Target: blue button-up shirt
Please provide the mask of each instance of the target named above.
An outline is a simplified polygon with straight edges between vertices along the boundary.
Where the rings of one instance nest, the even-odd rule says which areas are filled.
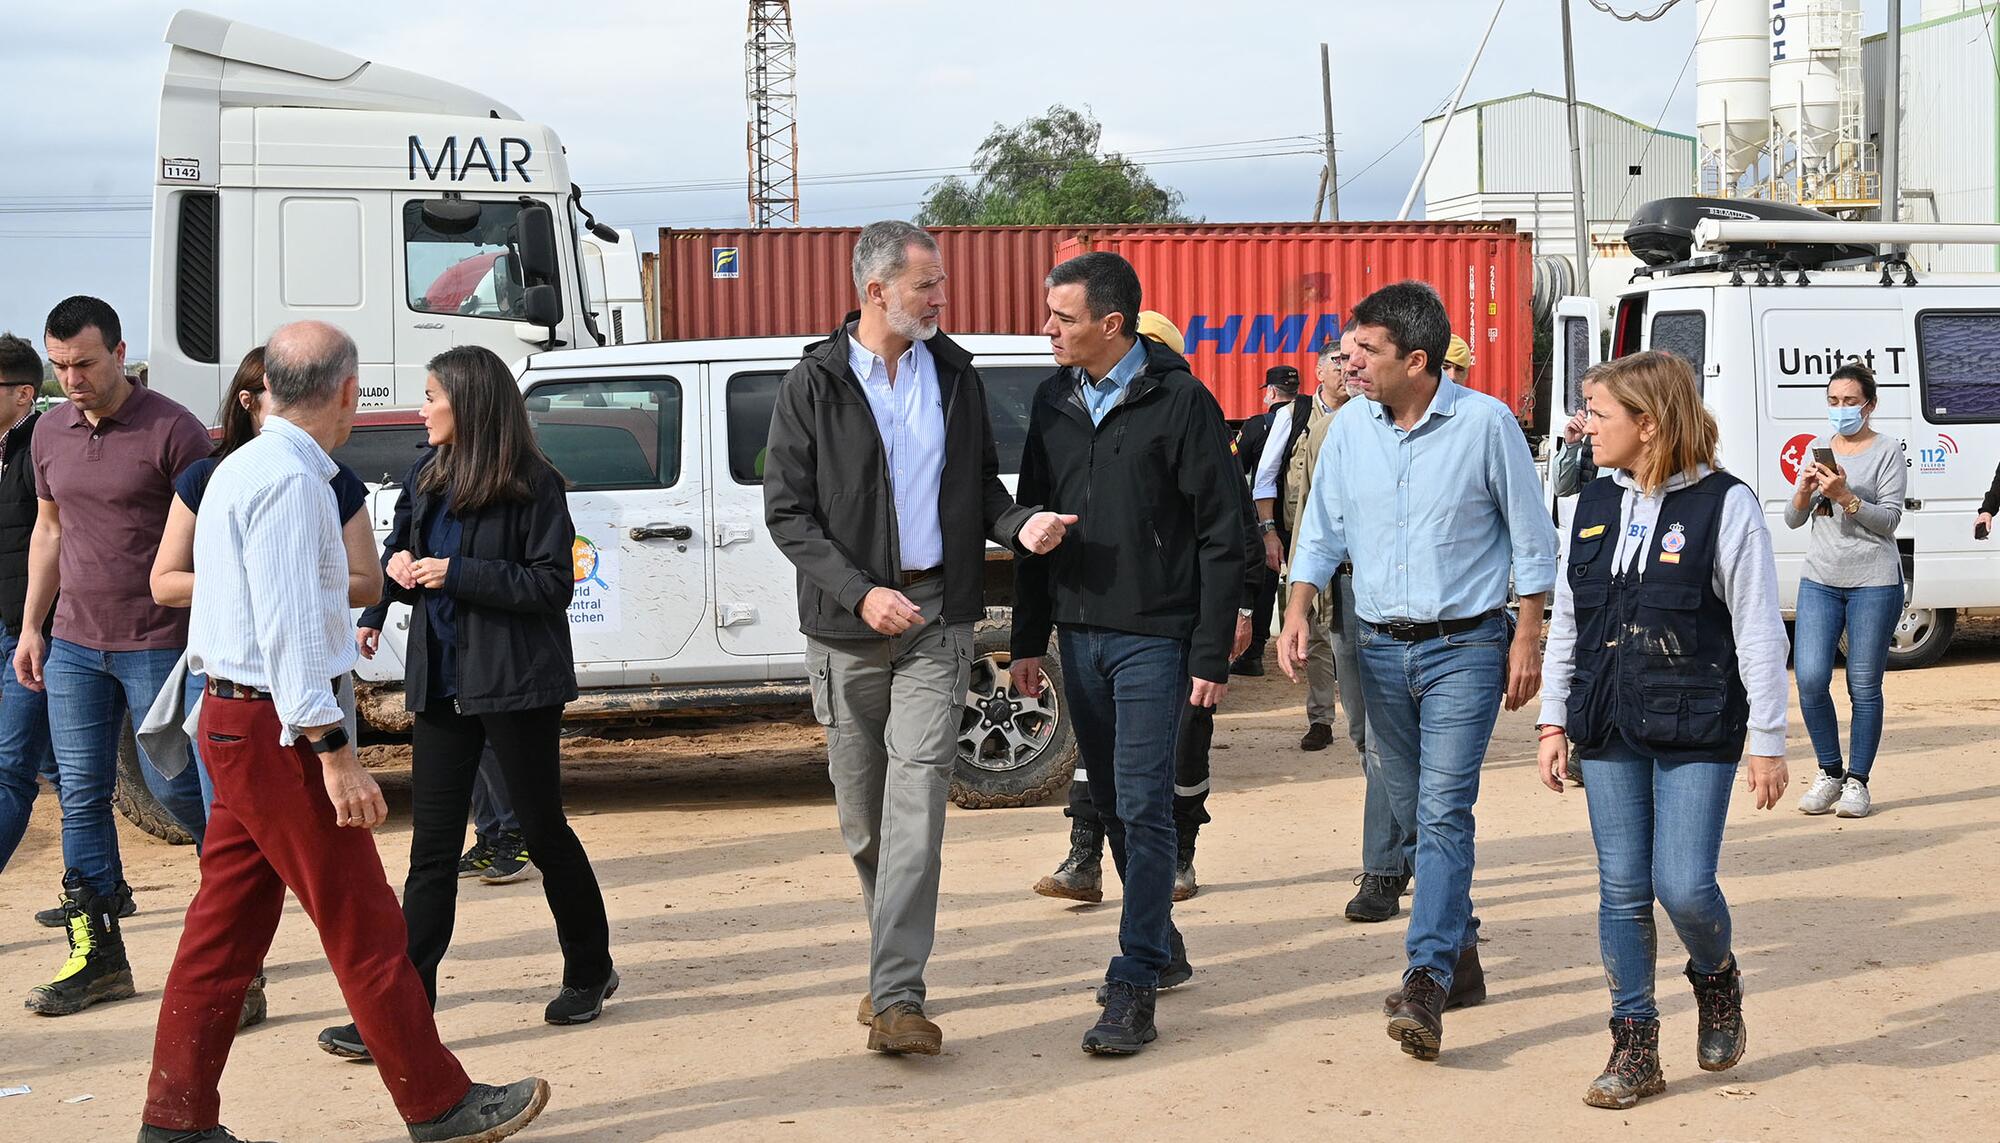
[[[893,385],[884,360],[854,337],[854,327],[849,327],[850,365],[867,398],[882,440],[897,516],[901,568],[907,572],[941,567],[945,555],[938,504],[945,456],[945,429],[941,390],[934,359],[923,342],[915,342],[899,357]]]
[[[1077,373],[1083,398],[1094,424],[1100,424],[1109,411],[1121,401],[1131,381],[1143,372],[1147,359],[1147,352],[1143,339],[1135,339],[1133,346],[1103,379],[1093,380],[1079,367]]]
[[[1324,589],[1341,563],[1352,560],[1357,615],[1373,624],[1397,620],[1428,622],[1474,617],[1505,604],[1510,576],[1519,595],[1549,592],[1556,582],[1557,538],[1523,434],[1513,415],[1497,400],[1444,379],[1424,416],[1408,431],[1397,428],[1385,407],[1371,399],[1354,400],[1336,416],[1322,447],[1295,543],[1289,579]]]

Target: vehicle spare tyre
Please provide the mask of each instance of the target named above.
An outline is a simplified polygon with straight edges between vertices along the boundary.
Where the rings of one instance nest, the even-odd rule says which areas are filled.
[[[975,624],[975,641],[969,686],[960,711],[961,724],[951,793],[954,803],[969,810],[1037,805],[1065,788],[1077,766],[1077,746],[1060,698],[1061,668],[1055,655],[1043,658],[1045,684],[1040,695],[1032,699],[1015,690],[1009,673],[1011,621],[1003,611]]]
[[[157,800],[145,780],[142,758],[128,719],[121,718],[113,804],[127,820],[148,834],[174,845],[193,844],[193,838]]]

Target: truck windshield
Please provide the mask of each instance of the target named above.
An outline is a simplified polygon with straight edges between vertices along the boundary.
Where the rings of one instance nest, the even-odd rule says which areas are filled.
[[[481,203],[478,221],[463,233],[444,233],[434,229],[425,218],[421,199],[404,203],[403,222],[408,306],[415,311],[516,321],[525,319],[525,289],[519,256],[519,231],[521,203]]]

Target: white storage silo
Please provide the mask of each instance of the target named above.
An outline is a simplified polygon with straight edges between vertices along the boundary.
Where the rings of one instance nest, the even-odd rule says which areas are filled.
[[[1820,153],[1839,131],[1840,105],[1839,55],[1842,42],[1841,15],[1859,11],[1859,0],[1769,0],[1769,101],[1773,133],[1779,142],[1800,145],[1809,153]]]
[[[1696,120],[1702,167],[1717,171],[1721,185],[1714,190],[1727,190],[1756,159],[1768,135],[1771,106],[1769,0],[1698,0],[1696,7]]]

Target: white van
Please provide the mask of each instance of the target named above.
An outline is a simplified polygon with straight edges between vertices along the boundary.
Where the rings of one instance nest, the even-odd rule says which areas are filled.
[[[1891,667],[1927,666],[1948,648],[1959,616],[2000,615],[2000,549],[1973,539],[1975,514],[2000,462],[2000,274],[1920,273],[1898,257],[1833,257],[1844,246],[1972,240],[1995,243],[2000,228],[1984,227],[1951,238],[1937,228],[1836,221],[1757,221],[1756,204],[1733,202],[1706,207],[1685,228],[1709,248],[1685,247],[1638,276],[1617,302],[1608,347],[1613,358],[1644,349],[1673,350],[1693,363],[1720,430],[1720,462],[1754,489],[1765,506],[1774,540],[1783,606],[1789,619],[1802,572],[1807,532],[1785,527],[1782,514],[1811,439],[1829,433],[1824,392],[1829,377],[1843,362],[1858,359],[1875,371],[1880,392],[1873,425],[1904,442],[1908,467],[1907,502],[1898,534],[1907,585],[1907,611],[1892,637]],[[1564,379],[1564,392],[1550,397],[1556,430],[1582,405],[1579,381],[1601,345],[1594,302],[1574,297],[1557,305],[1553,377]]]
[[[482,344],[511,361],[533,350],[644,339],[637,252],[629,237],[592,220],[570,179],[559,137],[484,94],[203,12],[181,11],[165,34],[172,47],[161,92],[153,210],[150,384],[203,417],[215,409],[240,357],[282,323],[309,318],[331,321],[351,334],[359,347],[364,408],[412,407],[420,402],[425,362],[453,345]],[[627,305],[612,307],[613,289],[629,296]]]

